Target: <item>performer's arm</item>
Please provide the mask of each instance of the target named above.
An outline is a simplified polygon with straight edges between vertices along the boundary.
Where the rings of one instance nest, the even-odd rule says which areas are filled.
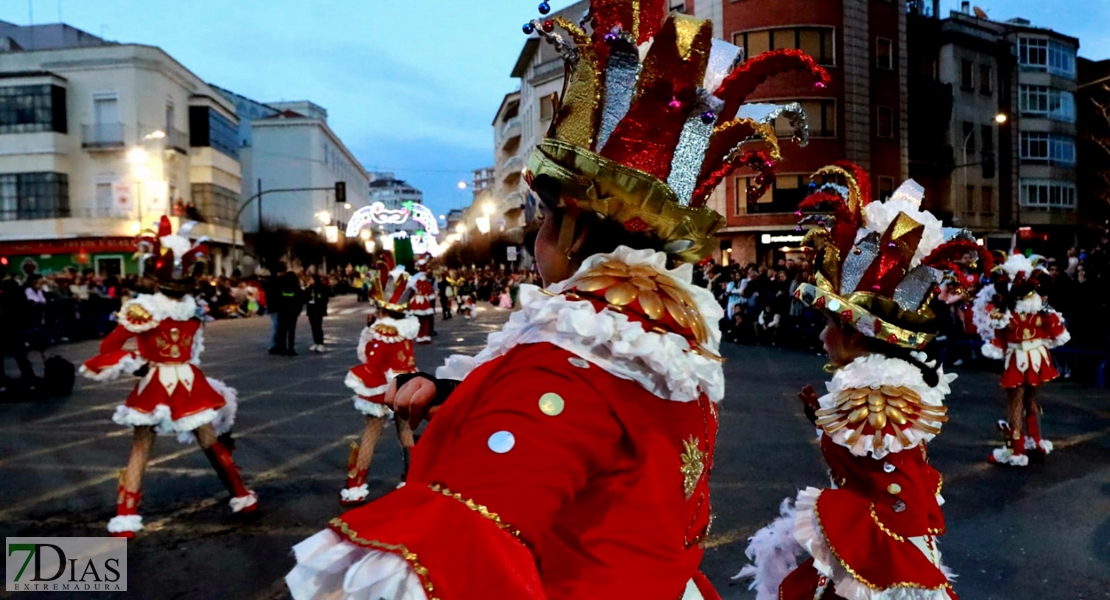
[[[1061,346],[1067,343],[1071,338],[1070,332],[1066,329],[1064,321],[1061,315],[1056,310],[1048,309],[1047,318],[1044,328],[1046,337],[1049,339],[1049,347],[1053,348]]]
[[[79,372],[86,377],[98,381],[107,381],[115,379],[124,372],[132,373],[140,369],[145,363],[136,353],[122,349],[127,341],[136,335],[120,324],[101,342],[98,355],[85,362]]]

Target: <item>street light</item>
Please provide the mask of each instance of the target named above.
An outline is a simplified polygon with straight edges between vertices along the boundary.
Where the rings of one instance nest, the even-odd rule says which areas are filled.
[[[457,185],[458,189],[463,190],[467,189],[468,185],[467,183],[463,181],[459,181]]]
[[[1000,113],[995,116],[995,122],[1000,125],[1004,124],[1008,121],[1008,117],[1005,113]]]
[[[495,213],[496,209],[492,201],[488,201],[483,204],[482,211],[484,215],[489,216]]]
[[[316,213],[315,215],[318,221],[325,225],[331,222],[332,217],[330,212],[323,210]]]
[[[367,229],[363,229],[360,233],[360,238],[364,241],[369,241],[372,235],[371,231]]]
[[[162,130],[156,130],[144,136],[143,140],[158,140],[166,138],[166,132]]]

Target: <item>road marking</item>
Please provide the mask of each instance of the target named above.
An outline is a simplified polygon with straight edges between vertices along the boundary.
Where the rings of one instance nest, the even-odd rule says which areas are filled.
[[[113,481],[118,477],[117,471],[105,475],[91,478],[75,484],[37,496],[28,500],[10,505],[0,511],[0,520],[7,519],[23,510],[109,481]],[[264,431],[279,425],[325,410],[345,404],[350,400],[345,399],[314,408],[299,412],[289,417],[273,420],[239,432],[239,437],[244,437],[256,431]],[[199,451],[199,446],[193,445],[186,449],[153,459],[148,464],[149,468],[178,458]],[[90,440],[73,444],[78,445],[90,443],[104,438],[98,436]],[[108,435],[115,436],[131,433],[125,430]]]

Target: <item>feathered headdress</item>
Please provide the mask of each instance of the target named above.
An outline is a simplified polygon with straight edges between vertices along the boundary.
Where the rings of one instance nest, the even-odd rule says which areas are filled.
[[[158,231],[144,230],[138,235],[138,250],[136,257],[140,265],[140,271],[144,270],[147,262],[153,259],[153,275],[157,281],[160,290],[179,293],[188,292],[193,288],[195,277],[201,273],[208,261],[207,238],[190,241],[189,235],[197,222],[189,222],[181,225],[177,234],[173,234],[171,222],[167,216],[162,216],[158,224]]]
[[[524,176],[531,185],[539,176],[549,176],[560,182],[560,205],[572,219],[583,210],[620,222],[630,232],[645,232],[662,241],[665,252],[690,263],[708,256],[717,245],[713,235],[723,225],[723,218],[705,205],[714,188],[735,168],[746,165],[762,174],[757,179],[766,185],[780,154],[774,123],[779,116],[788,116],[794,128],[793,140],[804,145],[809,135],[800,105],[744,104],[744,100],[763,82],[779,72],[802,71],[811,74],[818,88],[827,85],[830,76],[811,58],[798,50],[776,50],[745,59],[743,49],[713,38],[712,22],[668,11],[665,0],[592,0],[590,13],[578,25],[561,17],[525,24],[526,33],[535,31],[559,50],[567,64],[564,89],[547,137],[531,155]],[[554,32],[558,26],[571,41]]]
[[[380,309],[396,313],[403,313],[408,310],[407,285],[409,275],[403,265],[397,265],[387,275],[380,291],[381,296],[374,299]]]
[[[855,164],[843,162],[819,170],[814,176],[813,193],[802,202],[796,215],[805,223],[818,224],[806,236],[804,244],[816,251],[817,285],[801,284],[795,296],[809,305],[828,311],[865,335],[893,345],[914,349],[922,348],[935,337],[928,329],[934,316],[928,305],[939,284],[964,268],[959,262],[967,253],[973,253],[988,273],[991,267],[991,256],[967,231],[945,228],[937,218],[920,207],[925,190],[913,180],[905,181],[886,202],[870,202],[871,188],[867,174]],[[823,213],[804,216],[805,211],[825,209]],[[817,178],[830,180],[819,186]]]

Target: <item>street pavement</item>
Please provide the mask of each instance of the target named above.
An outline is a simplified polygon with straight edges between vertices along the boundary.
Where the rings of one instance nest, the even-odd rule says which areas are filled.
[[[240,391],[236,458],[249,485],[260,494],[261,511],[246,518],[231,515],[225,492],[199,449],[160,437],[145,480],[142,510],[146,528],[129,545],[129,591],[118,598],[263,599],[287,597],[282,578],[292,564],[290,546],[315,532],[340,511],[336,496],[343,483],[349,444],[356,439],[363,423],[342,383],[345,370],[357,363],[355,345],[364,321],[364,307],[349,297],[336,299],[324,325],[331,353],[310,355],[308,323],[302,318],[297,339],[302,356],[290,358],[267,355],[271,321],[259,318],[209,323],[202,369]],[[949,404],[952,420],[930,448],[931,461],[944,475],[948,534],[941,540],[945,563],[959,574],[956,589],[964,600],[1110,599],[1110,392],[1063,381],[1044,388],[1044,429],[1058,451],[1023,470],[993,466],[984,461],[996,439],[994,424],[1002,412],[1002,394],[996,374],[960,370]],[[826,486],[825,466],[794,394],[805,384],[821,385],[823,357],[793,349],[729,346],[724,349],[728,385],[712,481],[715,520],[702,568],[726,600],[753,599],[746,585],[729,579],[743,565],[746,538],[775,517],[781,500],[807,485]],[[117,474],[126,461],[131,436],[109,418],[136,381],[124,379],[107,385],[80,380],[71,398],[0,406],[0,528],[3,536],[100,536],[114,511]],[[418,347],[418,366],[430,371],[451,353],[477,353],[487,334],[498,329],[509,313],[487,308],[474,320],[437,321],[436,344]],[[369,485],[372,498],[393,490],[399,480],[401,456],[392,428],[387,429],[374,458]],[[95,343],[85,342],[57,348],[58,353],[77,363],[95,354]]]

